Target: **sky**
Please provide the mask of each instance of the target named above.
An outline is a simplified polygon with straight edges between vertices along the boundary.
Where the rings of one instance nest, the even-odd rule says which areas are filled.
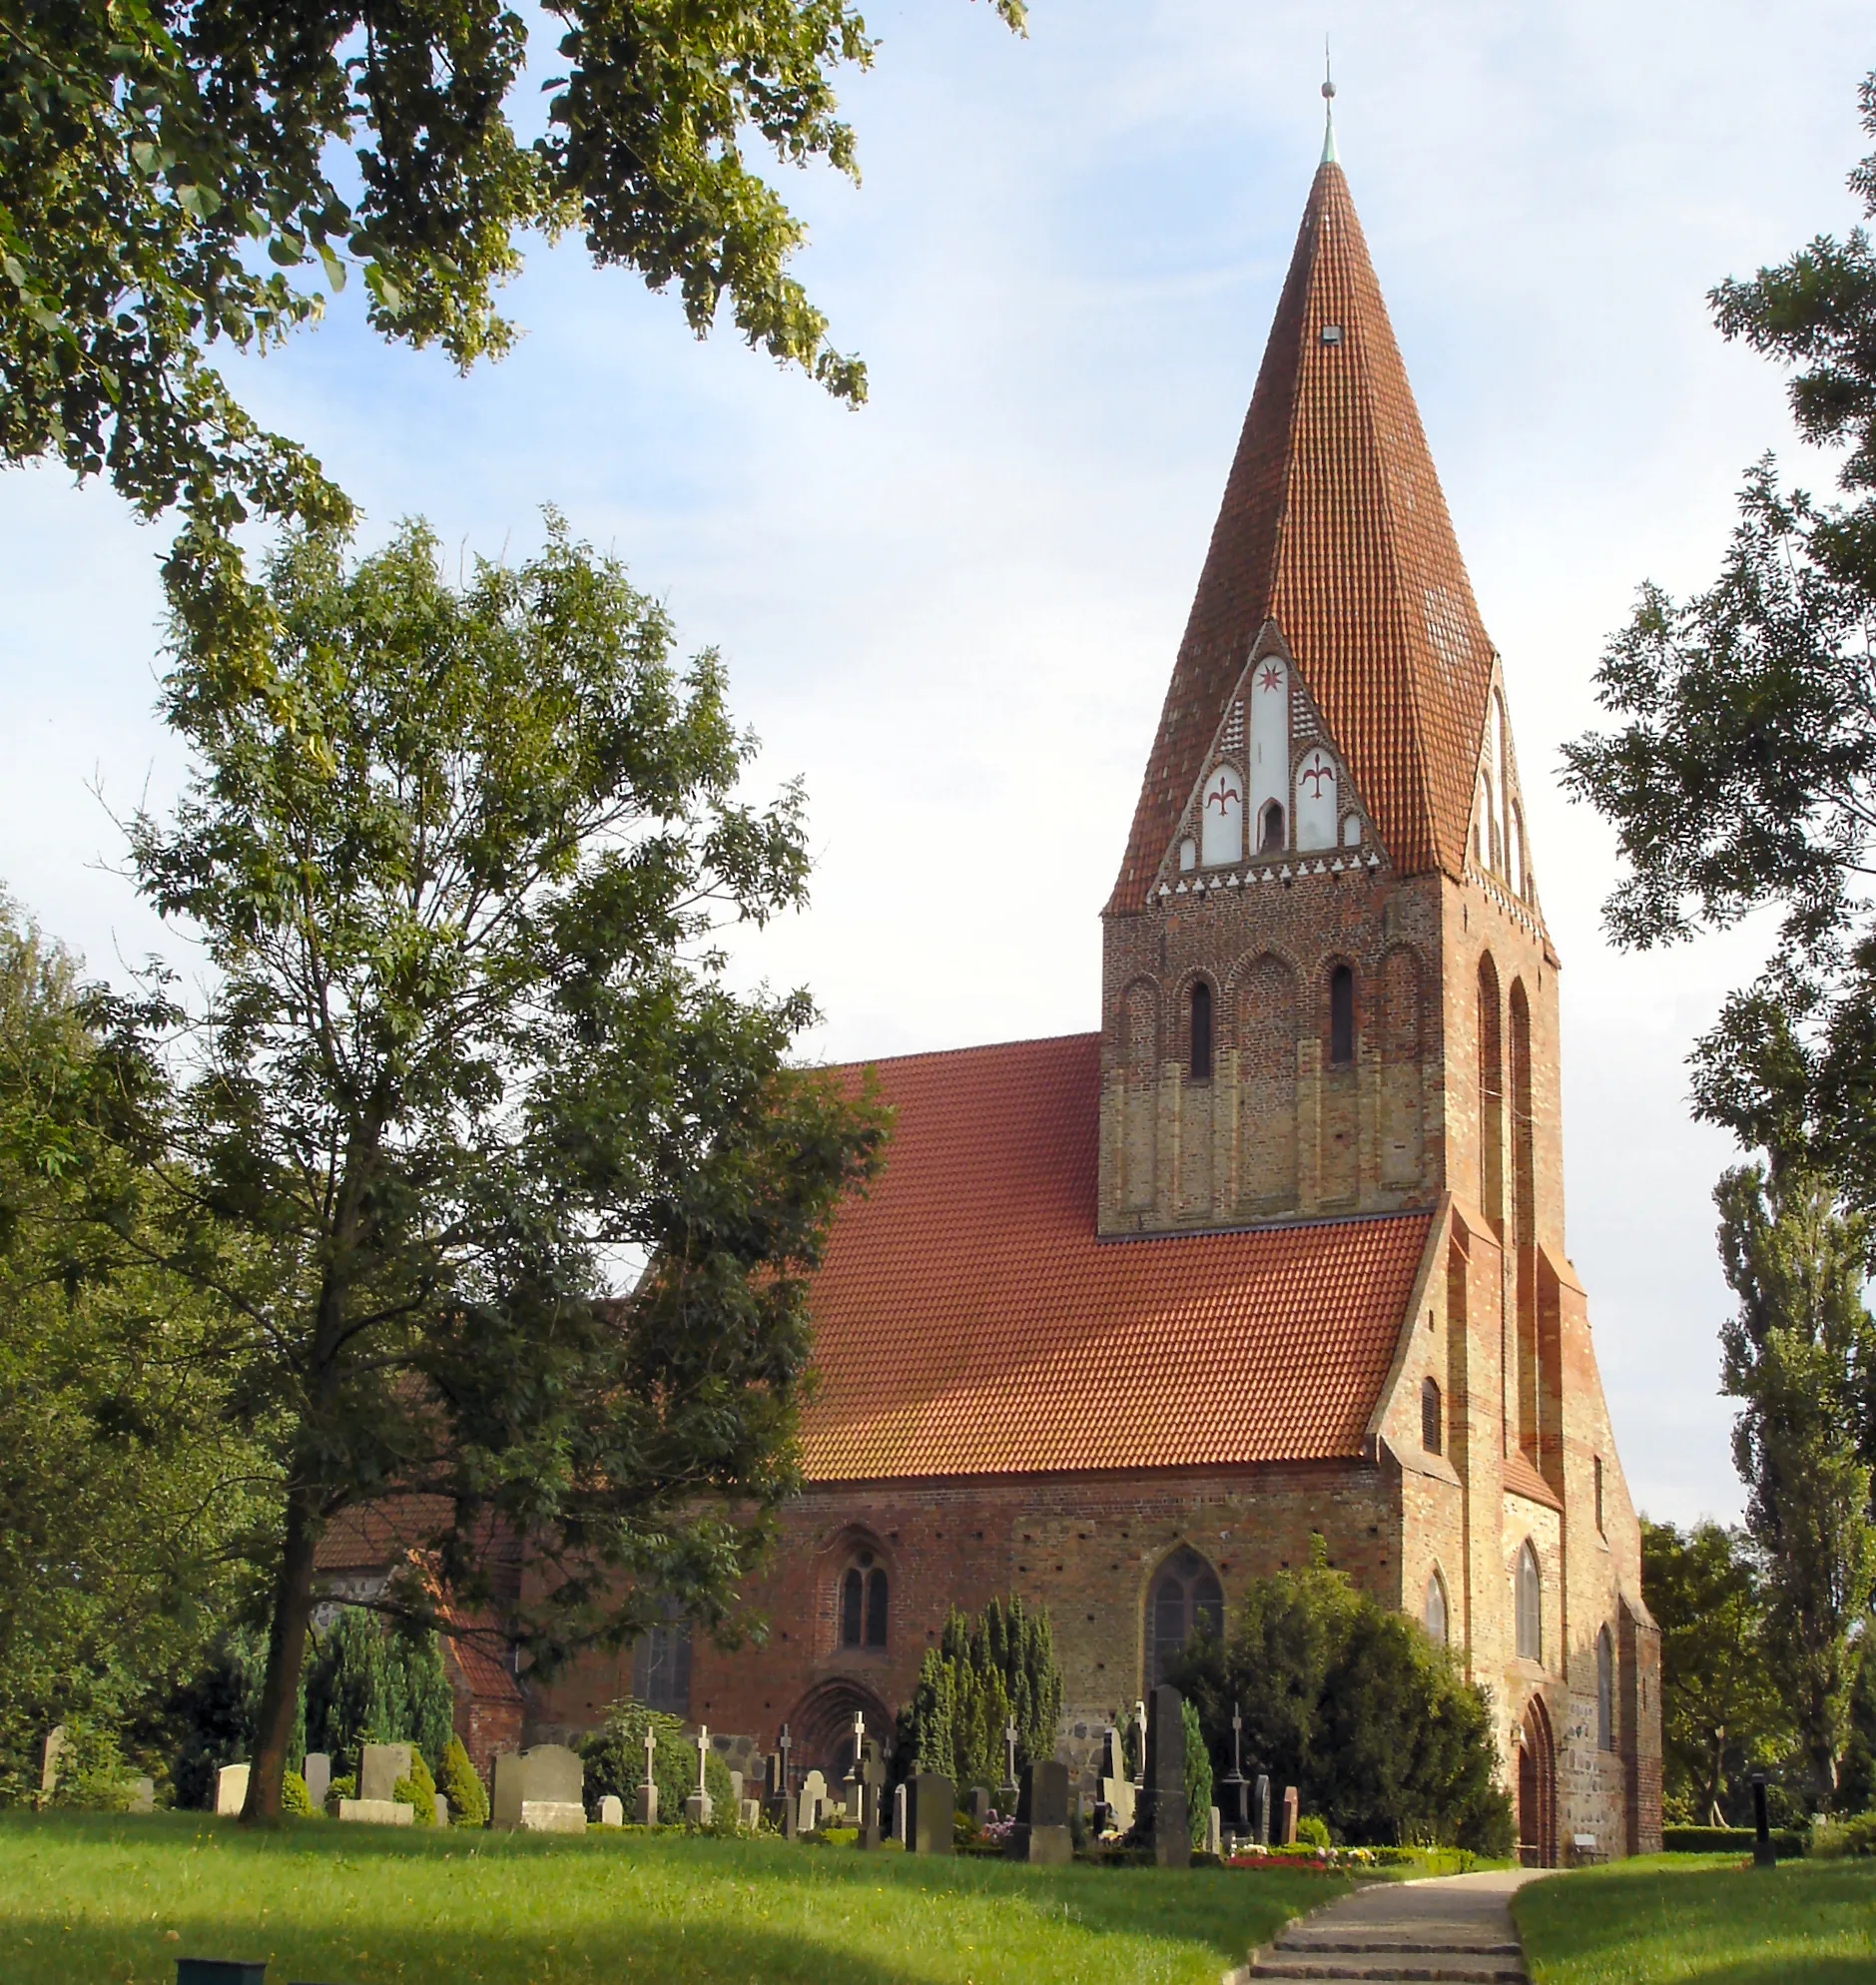
[[[797,270],[872,379],[859,413],[720,333],[693,340],[674,300],[587,265],[577,241],[534,248],[505,305],[527,333],[510,358],[461,378],[437,355],[383,346],[341,297],[318,330],[233,373],[256,414],[307,442],[365,509],[364,544],[420,512],[460,560],[531,550],[547,503],[669,605],[686,648],[722,650],[737,712],[763,739],[752,790],[806,780],[817,868],[812,907],[737,949],[740,978],[812,987],[825,1016],[803,1051],[841,1060],[1097,1026],[1100,927],[1168,676],[1321,143],[1322,36],[1333,37],[1339,147],[1486,621],[1504,660],[1537,878],[1562,973],[1568,1249],[1586,1288],[1619,1448],[1637,1505],[1655,1518],[1738,1517],[1716,1333],[1731,1305],[1714,1257],[1712,1183],[1737,1153],[1686,1112],[1686,1048],[1756,962],[1754,931],[1636,958],[1610,948],[1598,912],[1617,871],[1608,830],[1559,789],[1559,747],[1595,721],[1592,670],[1644,578],[1687,592],[1715,573],[1745,466],[1769,448],[1818,489],[1835,470],[1794,443],[1779,374],[1712,331],[1705,292],[1860,218],[1844,179],[1863,150],[1854,89],[1876,56],[1866,8],[1843,4],[1287,4],[1285,0],[1036,0],[1022,40],[969,0],[869,6],[879,61],[842,88],[865,174],[859,190],[823,169],[779,174],[813,234]],[[158,529],[138,525],[110,492],[37,468],[1,475],[0,876],[26,910],[111,978],[154,951],[189,969],[187,937],[158,925],[124,878],[121,818],[174,797],[187,769],[153,712],[161,661]]]

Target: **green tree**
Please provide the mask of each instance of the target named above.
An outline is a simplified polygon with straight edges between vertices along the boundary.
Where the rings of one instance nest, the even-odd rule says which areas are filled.
[[[362,1744],[409,1742],[439,1770],[452,1735],[453,1701],[436,1633],[379,1618],[365,1608],[342,1608],[308,1660],[303,1678],[305,1726],[310,1746],[331,1755],[334,1773],[358,1773]]]
[[[481,1827],[490,1818],[487,1791],[460,1738],[452,1733],[445,1747],[436,1777],[438,1787],[448,1800],[450,1824],[454,1827]]]
[[[582,1645],[623,1646],[673,1594],[707,1630],[735,1631],[739,1585],[796,1482],[795,1407],[811,1344],[805,1289],[839,1199],[878,1163],[880,1112],[784,1059],[811,1001],[730,991],[716,934],[725,920],[757,924],[802,900],[808,868],[797,789],[761,810],[735,796],[754,743],[732,727],[713,655],[679,675],[664,614],[552,521],[546,550],[518,569],[483,565],[453,588],[420,524],[350,570],[335,539],[296,537],[271,560],[266,666],[236,669],[182,624],[164,707],[196,765],[173,821],[133,821],[132,856],[145,896],[198,935],[216,978],[199,1010],[157,993],[113,1010],[113,1052],[151,1091],[137,1130],[173,1197],[158,1264],[192,1281],[221,1317],[194,1367],[236,1372],[230,1417],[271,1441],[282,1511],[258,1555],[272,1591],[272,1634],[248,1809],[276,1813],[323,1530],[342,1510],[401,1494],[435,1520],[412,1544],[465,1604],[491,1604],[478,1544],[490,1520],[527,1534],[545,1578],[511,1630],[543,1666]],[[433,1627],[434,1599],[414,1576],[380,1602]],[[650,1262],[626,1302],[614,1293],[620,1260]],[[152,1071],[181,1065],[167,1092]]]
[[[1870,1520],[1871,1471],[1858,1452],[1856,1414],[1876,1352],[1876,1330],[1861,1298],[1871,1239],[1863,1217],[1841,1213],[1832,1188],[1815,1174],[1789,1163],[1769,1173],[1757,1166],[1735,1168],[1716,1187],[1722,1266],[1740,1308],[1723,1333],[1725,1390],[1744,1404],[1734,1431],[1735,1463],[1748,1488],[1747,1527],[1765,1562],[1770,1641],[1820,1805],[1832,1802],[1848,1733],[1856,1634],[1876,1590],[1876,1525]]]
[[[209,360],[216,345],[262,350],[312,321],[356,270],[370,324],[384,336],[440,346],[460,367],[507,348],[514,334],[493,298],[521,264],[520,238],[578,228],[595,263],[634,271],[656,290],[677,289],[689,326],[702,336],[725,307],[745,339],[856,403],[865,395],[865,369],[829,344],[826,321],[788,269],[806,231],[750,160],[752,151],[797,167],[820,161],[857,180],[853,131],[837,116],[836,75],[871,63],[876,45],[850,0],[725,0],[679,8],[654,0],[564,0],[539,137],[524,141],[512,120],[541,121],[541,67],[528,68],[529,21],[497,0],[394,0],[329,7],[210,0],[7,0],[0,44],[0,459],[58,458],[82,478],[102,473],[147,515],[183,501],[189,521],[177,567],[213,577],[245,507],[342,524],[347,506],[301,448],[255,425]],[[1006,23],[1021,27],[1021,0],[991,0]]]
[[[1062,1690],[1047,1614],[1028,1612],[1019,1596],[991,1600],[974,1620],[953,1607],[936,1649],[927,1649],[913,1696],[899,1718],[894,1755],[902,1772],[935,1771],[947,1775],[960,1790],[970,1785],[1001,1786],[1007,1766],[1006,1728],[1013,1719],[1017,1728],[1017,1768],[1053,1756],[1059,1732]]]
[[[1252,1582],[1221,1640],[1203,1639],[1189,1646],[1171,1677],[1196,1709],[1214,1760],[1229,1757],[1231,1705],[1242,1707],[1246,1771],[1268,1772],[1276,1784],[1297,1784],[1304,1808],[1321,1816],[1346,1841],[1387,1844],[1422,1840],[1456,1843],[1484,1853],[1507,1853],[1512,1839],[1510,1802],[1502,1787],[1490,1712],[1483,1692],[1461,1680],[1447,1652],[1434,1646],[1417,1624],[1356,1591],[1319,1551],[1311,1568]]]
[[[577,1747],[584,1763],[584,1796],[590,1811],[609,1793],[619,1796],[629,1816],[634,1809],[637,1790],[644,1778],[646,1731],[654,1734],[653,1781],[658,1790],[660,1823],[670,1825],[683,1822],[685,1801],[698,1789],[698,1749],[695,1740],[686,1736],[681,1719],[628,1699],[612,1703],[601,1726],[580,1740]],[[706,1755],[706,1786],[720,1814],[729,1810],[733,1788],[727,1765],[713,1748]]]
[[[1213,1768],[1196,1707],[1189,1698],[1182,1698],[1181,1707],[1184,1738],[1184,1776],[1191,1845],[1202,1847],[1209,1832],[1209,1814],[1213,1799]]]
[[[235,1549],[245,1527],[268,1514],[265,1456],[228,1426],[229,1370],[189,1370],[204,1327],[196,1292],[124,1250],[97,1218],[102,1209],[142,1234],[155,1178],[120,1142],[120,1076],[89,1024],[79,962],[40,935],[0,896],[0,1803],[36,1794],[45,1731],[59,1723],[100,1776],[126,1763],[168,1778],[167,1698],[197,1672],[225,1622],[253,1597]]]
[[[1738,1824],[1750,1819],[1749,1771],[1778,1765],[1793,1731],[1771,1660],[1764,1580],[1756,1548],[1745,1534],[1705,1521],[1687,1531],[1642,1518],[1642,1594],[1659,1630],[1664,1808],[1684,1822],[1704,1823],[1715,1801]]]
[[[1607,904],[1608,926],[1621,945],[1644,949],[1733,924],[1761,908],[1780,912],[1779,940],[1764,975],[1732,994],[1692,1057],[1696,1112],[1735,1131],[1746,1150],[1799,1147],[1863,1210],[1876,1209],[1876,1115],[1866,1105],[1876,1073],[1876,932],[1866,882],[1876,850],[1876,701],[1870,694],[1869,628],[1876,617],[1876,257],[1862,228],[1840,241],[1821,236],[1783,264],[1717,287],[1710,299],[1720,331],[1794,370],[1790,404],[1807,441],[1847,449],[1838,505],[1783,489],[1769,456],[1748,472],[1731,544],[1715,584],[1684,602],[1646,584],[1630,623],[1609,642],[1595,682],[1612,727],[1566,747],[1567,783],[1615,826],[1627,872]],[[1876,1402],[1866,1393],[1856,1407],[1866,1460],[1876,1461]],[[1876,154],[1850,177],[1867,210],[1876,215]],[[1876,75],[1860,91],[1864,128],[1876,138]]]

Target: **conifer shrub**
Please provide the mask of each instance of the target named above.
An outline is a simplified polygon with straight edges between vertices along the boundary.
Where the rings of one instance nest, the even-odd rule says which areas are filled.
[[[296,1816],[313,1816],[313,1810],[307,1782],[302,1774],[290,1769],[284,1774],[281,1809],[284,1814]]]
[[[1202,1847],[1206,1839],[1213,1788],[1213,1774],[1211,1762],[1195,1706],[1189,1699],[1182,1699],[1182,1718],[1184,1733],[1184,1776],[1191,1843],[1196,1847]]]
[[[681,1719],[626,1698],[611,1704],[601,1726],[575,1745],[584,1763],[583,1795],[590,1814],[608,1792],[620,1797],[628,1816],[633,1812],[637,1789],[644,1775],[644,1736],[649,1727],[656,1737],[652,1780],[658,1788],[660,1824],[682,1823],[685,1802],[697,1788],[697,1746],[683,1734]],[[719,1816],[733,1804],[730,1770],[713,1748],[706,1759],[706,1786]]]
[[[1333,1837],[1352,1844],[1391,1845],[1428,1841],[1494,1856],[1510,1854],[1514,1835],[1510,1800],[1499,1781],[1499,1761],[1489,1706],[1482,1690],[1464,1681],[1446,1649],[1434,1645],[1419,1624],[1362,1594],[1327,1564],[1326,1547],[1316,1538],[1309,1568],[1252,1582],[1221,1640],[1206,1637],[1192,1645],[1170,1677],[1195,1706],[1214,1759],[1229,1758],[1232,1703],[1242,1705],[1244,1770],[1269,1773],[1274,1787],[1295,1783],[1305,1807],[1325,1820]]]
[[[439,1763],[453,1731],[454,1702],[435,1633],[410,1631],[361,1608],[344,1608],[315,1646],[307,1670],[305,1722],[311,1748],[326,1750],[335,1763],[355,1772],[364,1743],[410,1742],[431,1764]]]
[[[1017,1727],[1017,1767],[1053,1757],[1059,1729],[1062,1688],[1047,1613],[1031,1614],[1013,1594],[1006,1602],[993,1599],[974,1620],[952,1608],[937,1649],[927,1649],[912,1698],[899,1717],[894,1757],[902,1775],[934,1770],[950,1778],[960,1794],[973,1785],[1000,1787],[1006,1774],[1005,1727],[1012,1717]]]
[[[485,1827],[489,1817],[489,1803],[487,1791],[459,1737],[452,1734],[443,1752],[437,1777],[437,1786],[448,1800],[451,1827]]]
[[[410,1805],[413,1810],[413,1825],[432,1826],[436,1823],[435,1804],[436,1783],[420,1751],[413,1747],[410,1773],[395,1780],[392,1790],[393,1801]]]

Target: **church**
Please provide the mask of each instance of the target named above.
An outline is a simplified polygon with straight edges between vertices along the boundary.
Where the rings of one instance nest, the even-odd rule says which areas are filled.
[[[1359,1587],[1419,1621],[1489,1692],[1526,1854],[1549,1865],[1582,1835],[1613,1856],[1660,1846],[1658,1638],[1641,1599],[1638,1524],[1612,1442],[1582,1290],[1564,1249],[1557,956],[1542,911],[1501,662],[1480,616],[1332,136],[1314,181],[1102,920],[1099,1030],[877,1062],[897,1122],[883,1178],[843,1210],[812,1293],[819,1388],[803,1419],[805,1487],[754,1602],[772,1622],[768,1647],[725,1654],[677,1623],[526,1695],[529,1737],[578,1731],[629,1692],[760,1751],[789,1723],[797,1762],[836,1765],[856,1710],[888,1730],[948,1611],[1014,1592],[1049,1614],[1065,1686],[1059,1755],[1085,1767],[1105,1725],[1149,1687],[1200,1621],[1219,1622],[1248,1581],[1309,1562],[1313,1534]]]

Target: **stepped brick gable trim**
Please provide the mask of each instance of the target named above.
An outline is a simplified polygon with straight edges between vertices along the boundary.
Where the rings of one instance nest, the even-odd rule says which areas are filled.
[[[1338,164],[1324,163],[1315,179],[1169,688],[1109,912],[1139,911],[1177,827],[1228,697],[1265,622],[1274,621],[1369,809],[1384,848],[1401,872],[1461,874],[1493,667],[1492,654],[1345,178]]]
[[[883,1061],[877,1071],[898,1116],[885,1173],[870,1195],[844,1209],[812,1288],[819,1394],[803,1416],[804,1460],[810,1482],[1227,1465],[1356,1456],[1394,1357],[1426,1246],[1431,1212],[1106,1243],[1096,1236],[1099,1035],[1084,1034]]]

